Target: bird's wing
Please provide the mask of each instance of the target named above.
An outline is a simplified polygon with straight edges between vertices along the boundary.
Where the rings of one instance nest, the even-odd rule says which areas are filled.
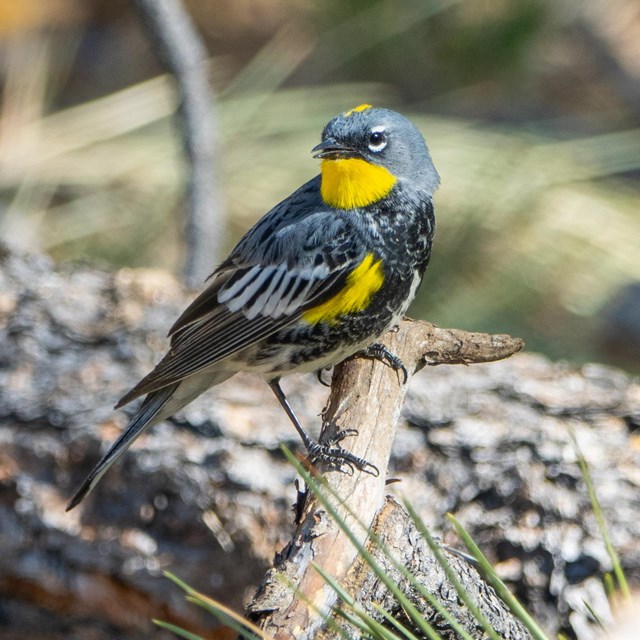
[[[365,251],[349,224],[338,216],[325,211],[281,227],[256,244],[246,237],[229,258],[214,274],[208,288],[192,302],[170,330],[171,346],[169,352],[150,374],[119,401],[118,407],[143,394],[158,390],[196,373],[229,356],[256,343],[301,318],[305,312],[327,301],[344,289],[348,276],[363,260]]]

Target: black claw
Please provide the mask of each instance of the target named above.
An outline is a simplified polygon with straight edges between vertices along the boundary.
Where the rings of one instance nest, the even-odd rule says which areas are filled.
[[[322,375],[325,370],[326,369],[318,369],[316,372],[316,376],[318,380],[323,386],[327,387],[331,387],[331,383],[327,382],[323,379]]]
[[[357,456],[347,451],[337,444],[347,437],[357,435],[357,430],[353,429],[346,429],[337,432],[333,437],[323,444],[312,442],[308,444],[307,448],[312,462],[317,463],[321,463],[346,473],[350,476],[354,474],[356,469],[369,474],[375,477],[379,476],[379,471],[377,467],[364,459]]]
[[[337,432],[333,437],[328,440],[326,444],[332,446],[338,444],[348,437],[357,436],[359,432],[357,429],[350,428],[346,429],[343,429]]]
[[[408,372],[402,360],[395,354],[391,352],[383,345],[379,343],[374,343],[359,353],[365,357],[379,360],[389,366],[396,371],[401,371],[403,375],[403,384],[406,384],[408,380]]]

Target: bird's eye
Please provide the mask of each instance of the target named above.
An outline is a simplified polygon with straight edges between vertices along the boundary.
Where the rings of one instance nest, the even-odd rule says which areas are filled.
[[[387,143],[386,135],[382,129],[374,128],[371,132],[369,136],[369,140],[368,147],[372,152],[376,153],[381,151],[386,147]]]

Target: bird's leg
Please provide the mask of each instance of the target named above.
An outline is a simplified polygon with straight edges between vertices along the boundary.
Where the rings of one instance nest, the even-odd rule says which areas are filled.
[[[406,384],[408,377],[408,373],[406,368],[401,359],[395,354],[390,351],[383,345],[379,343],[374,343],[355,354],[365,357],[378,360],[386,364],[396,371],[401,371],[403,375],[403,384]]]
[[[293,424],[310,456],[312,462],[321,462],[341,469],[344,465],[351,475],[357,467],[357,469],[375,476],[379,475],[379,469],[362,458],[358,457],[339,446],[339,442],[348,436],[357,435],[357,429],[347,429],[338,431],[333,438],[324,443],[317,443],[305,432],[282,390],[279,383],[279,378],[267,381],[272,390]]]

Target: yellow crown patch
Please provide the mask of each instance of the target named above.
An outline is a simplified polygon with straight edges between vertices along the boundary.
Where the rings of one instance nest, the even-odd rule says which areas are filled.
[[[369,104],[361,104],[349,110],[344,113],[344,117],[348,117],[354,114],[355,113],[364,111],[373,107]]]

